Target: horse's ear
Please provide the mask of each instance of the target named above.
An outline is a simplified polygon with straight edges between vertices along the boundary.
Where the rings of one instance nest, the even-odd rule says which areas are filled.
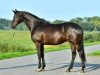
[[[12,11],[15,13],[15,11],[13,9]]]
[[[15,8],[15,13],[19,13],[18,12]]]
[[[15,10],[16,11],[12,10],[15,14],[19,12],[15,9]]]
[[[18,12],[16,8],[15,10],[17,12]]]

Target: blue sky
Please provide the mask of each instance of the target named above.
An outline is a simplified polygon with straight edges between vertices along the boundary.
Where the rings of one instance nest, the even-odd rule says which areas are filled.
[[[85,17],[100,16],[100,0],[0,0],[0,18],[12,19],[13,15],[13,14],[12,10],[16,9],[18,10],[31,12],[32,14],[36,15],[41,18],[43,18],[47,20],[52,21],[58,19],[67,21],[73,18],[78,17]]]

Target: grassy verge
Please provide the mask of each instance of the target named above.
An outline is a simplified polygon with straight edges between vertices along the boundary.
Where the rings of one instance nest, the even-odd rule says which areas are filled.
[[[0,54],[0,60],[11,58],[19,57],[32,54],[36,54],[34,52],[30,51],[26,52],[20,52],[8,53]]]
[[[87,54],[90,56],[100,56],[100,50],[96,50],[98,51],[95,51],[91,53]]]

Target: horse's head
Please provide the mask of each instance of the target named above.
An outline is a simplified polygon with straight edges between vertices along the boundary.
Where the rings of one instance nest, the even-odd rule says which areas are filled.
[[[17,25],[23,22],[24,20],[24,14],[19,11],[18,12],[15,8],[15,12],[13,9],[14,15],[11,27],[13,29],[15,29]]]

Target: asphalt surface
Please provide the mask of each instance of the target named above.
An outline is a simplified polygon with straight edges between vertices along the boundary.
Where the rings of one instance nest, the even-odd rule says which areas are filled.
[[[80,73],[81,67],[79,56],[78,53],[75,61],[74,68],[70,71],[72,72],[65,72],[69,65],[71,58],[71,50],[60,50],[62,51],[57,51],[53,52],[45,53],[46,65],[47,63],[45,70],[46,71],[39,72],[35,71],[37,68],[37,55],[35,54],[36,55],[32,55],[21,57],[15,58],[4,60],[0,60],[0,75],[82,75],[80,74],[87,75],[100,75],[100,57],[94,57],[86,56],[87,58],[86,67],[85,71],[87,71],[83,74],[84,73]],[[98,45],[89,46],[85,47],[85,50],[86,54],[92,52],[96,50],[100,50],[100,44]]]

